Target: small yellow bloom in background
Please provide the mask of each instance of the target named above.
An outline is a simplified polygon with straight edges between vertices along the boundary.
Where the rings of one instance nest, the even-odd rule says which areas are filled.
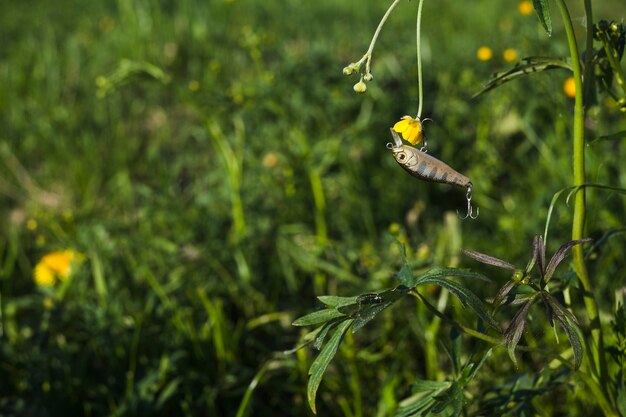
[[[401,134],[403,138],[409,142],[413,145],[420,143],[423,139],[423,131],[422,124],[420,120],[416,118],[412,118],[411,116],[403,116],[400,121],[399,121],[393,126],[393,130]]]
[[[38,225],[37,221],[36,220],[31,218],[32,219],[28,219],[26,223],[26,226],[29,231],[34,231],[37,229]]]
[[[58,281],[63,281],[69,277],[72,272],[72,266],[76,263],[81,261],[83,257],[82,255],[72,250],[65,250],[63,251],[56,251],[44,255],[36,265],[33,273],[35,282],[37,285],[46,286],[52,286]]]
[[[191,92],[195,92],[199,90],[200,86],[200,84],[197,80],[193,80],[188,83],[188,88]]]
[[[564,83],[563,88],[565,95],[571,98],[575,98],[576,88],[575,82],[573,77],[570,77],[566,79]]]
[[[515,62],[518,58],[518,54],[516,50],[512,48],[508,48],[504,50],[503,55],[503,59],[507,62]]]
[[[486,61],[490,60],[493,56],[493,52],[490,47],[483,46],[478,49],[476,54],[478,59],[482,61]]]
[[[525,15],[529,15],[533,12],[534,8],[533,3],[529,0],[522,0],[518,5],[518,10],[520,14]]]

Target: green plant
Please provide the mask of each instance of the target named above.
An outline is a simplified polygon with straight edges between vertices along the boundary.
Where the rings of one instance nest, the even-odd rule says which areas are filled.
[[[304,336],[305,345],[310,343],[321,351],[309,369],[308,402],[314,413],[316,396],[322,377],[348,331],[357,332],[380,313],[407,295],[414,295],[437,317],[449,323],[453,331],[449,338],[438,335],[440,343],[456,346],[449,350],[454,375],[444,381],[426,381],[416,378],[412,396],[400,405],[395,414],[399,416],[432,415],[444,412],[450,415],[500,415],[506,400],[511,402],[510,410],[525,416],[537,413],[532,399],[561,386],[576,374],[592,395],[576,394],[580,401],[599,408],[606,416],[624,415],[625,409],[622,347],[623,319],[619,309],[613,327],[618,347],[611,348],[615,362],[607,363],[608,343],[604,334],[598,301],[586,263],[586,257],[598,248],[597,244],[586,255],[582,244],[593,240],[584,236],[588,206],[585,193],[588,188],[624,193],[625,189],[604,184],[588,184],[585,166],[585,149],[590,140],[585,140],[585,113],[596,103],[599,92],[607,93],[622,112],[626,110],[626,85],[621,64],[626,38],[626,28],[620,23],[603,21],[593,24],[591,0],[585,0],[586,52],[580,55],[571,16],[564,0],[555,0],[563,25],[570,55],[568,59],[537,57],[525,58],[510,70],[495,75],[477,96],[532,73],[555,69],[571,71],[575,88],[572,124],[572,173],[571,186],[555,193],[548,212],[544,237],[536,236],[533,242],[532,256],[524,271],[505,261],[473,250],[464,250],[465,255],[486,264],[513,271],[512,278],[504,284],[493,298],[486,297],[484,302],[470,289],[471,285],[458,282],[451,277],[488,279],[483,275],[458,268],[434,268],[414,275],[403,249],[402,263],[397,276],[401,286],[351,297],[318,297],[327,307],[294,321],[295,326],[321,325],[316,330]],[[504,345],[514,365],[518,366],[515,351],[540,352],[551,356],[556,365],[547,367],[529,391],[521,384],[512,384],[508,395],[496,394],[496,398],[467,390],[494,350]],[[527,332],[532,306],[540,301],[545,305],[549,326],[559,325],[568,337],[572,350],[557,354],[548,352]],[[551,215],[557,199],[567,189],[575,201],[571,221],[571,240],[560,247],[546,264],[545,247]],[[447,300],[435,307],[418,287],[434,283],[456,297],[464,307],[471,309],[478,318],[477,324],[466,325],[460,318],[444,315]],[[401,130],[408,132],[404,138],[415,144],[425,138],[421,118],[423,98],[420,33],[423,0],[419,0],[417,16],[418,112],[414,119],[406,115]],[[373,49],[382,27],[398,4],[397,0],[391,4],[380,23],[367,52],[361,59],[344,68],[344,76],[360,72],[360,81],[353,87],[358,94],[366,91],[365,83],[372,80],[370,63]],[[549,0],[534,0],[533,6],[547,35],[553,34]],[[476,348],[462,366],[460,355],[461,332],[493,347]],[[576,281],[566,273],[557,278],[554,272],[571,248]],[[503,306],[520,306],[502,333],[496,318]],[[570,310],[577,309],[577,300],[583,300],[583,322]],[[623,130],[601,138],[612,140],[626,137]],[[537,264],[539,277],[531,277],[531,271]],[[604,230],[605,236],[613,235],[614,230]],[[580,370],[586,350],[584,368]],[[524,337],[526,346],[519,346]],[[617,364],[619,371],[613,374]]]

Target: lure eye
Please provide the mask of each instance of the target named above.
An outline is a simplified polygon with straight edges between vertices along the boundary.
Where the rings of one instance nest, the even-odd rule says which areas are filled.
[[[402,154],[399,154],[398,158],[401,160],[404,160],[406,156],[404,153],[400,153]]]

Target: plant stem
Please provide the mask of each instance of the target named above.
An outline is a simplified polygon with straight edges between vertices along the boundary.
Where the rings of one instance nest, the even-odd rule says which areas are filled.
[[[365,54],[357,64],[358,65],[362,64],[365,60],[366,64],[365,74],[370,74],[370,64],[373,51],[379,35],[384,25],[391,13],[395,8],[399,4],[400,0],[394,0],[384,15],[379,24],[373,36],[368,49]]]
[[[420,0],[418,7],[416,29],[416,37],[417,59],[417,67],[418,89],[418,109],[416,117],[419,120],[421,116],[423,105],[423,88],[422,73],[421,50],[421,25],[422,7],[425,0]]]
[[[571,18],[564,0],[556,0],[563,22],[569,46],[572,67],[576,90],[575,95],[573,135],[573,163],[574,185],[579,187],[585,183],[585,167],[584,152],[585,148],[584,135],[584,111],[582,74],[578,49]],[[584,259],[583,248],[578,244],[572,249],[573,261],[576,272],[584,291],[584,300],[586,309],[591,325],[592,340],[591,345],[595,350],[591,359],[595,362],[589,365],[593,374],[597,375],[600,383],[605,390],[608,381],[604,351],[602,332],[599,318],[597,302],[594,296]],[[572,231],[572,240],[582,239],[584,233],[585,213],[585,192],[584,187],[580,187],[575,197]],[[587,3],[591,0],[585,0],[587,13],[591,12],[591,5]],[[593,26],[586,29],[593,30]]]

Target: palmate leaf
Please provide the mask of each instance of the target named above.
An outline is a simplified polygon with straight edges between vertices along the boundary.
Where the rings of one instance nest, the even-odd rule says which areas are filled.
[[[316,395],[318,389],[322,378],[330,362],[334,357],[343,338],[348,329],[352,324],[354,320],[346,320],[340,325],[338,327],[331,338],[314,361],[309,370],[309,374],[310,376],[307,387],[307,396],[309,405],[312,411],[316,414],[316,407],[315,403]]]
[[[533,5],[538,17],[548,36],[551,36],[552,30],[551,16],[550,13],[549,0],[533,0]]]
[[[554,69],[561,68],[566,69],[571,71],[572,69],[570,64],[564,60],[550,57],[528,57],[519,62],[511,69],[505,72],[494,74],[493,78],[486,84],[484,88],[473,96],[473,98],[477,97],[505,83],[529,74]]]
[[[466,277],[486,279],[484,276],[467,270],[450,268],[435,268],[428,271],[422,275],[414,279],[411,286],[417,286],[427,284],[435,284],[447,289],[451,293],[460,300],[463,306],[471,308],[483,321],[496,330],[500,331],[499,326],[487,311],[483,303],[473,292],[463,285],[445,277],[449,276]]]

